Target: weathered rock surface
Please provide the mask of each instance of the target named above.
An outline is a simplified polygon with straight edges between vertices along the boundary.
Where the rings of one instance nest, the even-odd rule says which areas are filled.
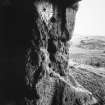
[[[69,50],[70,46],[69,42],[72,36],[72,32],[74,27],[75,16],[78,8],[78,1],[80,0],[68,0],[64,1],[64,0],[58,2],[57,0],[54,1],[50,0],[41,0],[39,1],[34,1],[33,12],[33,40],[31,41],[32,46],[27,50],[26,61],[26,78],[27,95],[25,98],[25,104],[28,105],[92,105],[96,103],[97,101],[96,99],[91,92],[83,87],[76,78],[70,71],[73,71],[70,69],[69,60]]]

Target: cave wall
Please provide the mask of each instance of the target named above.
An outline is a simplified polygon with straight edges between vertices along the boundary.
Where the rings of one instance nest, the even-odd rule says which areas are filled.
[[[31,41],[31,46],[27,49],[26,60],[26,77],[25,75],[27,92],[26,94],[25,101],[27,105],[81,105],[93,103],[93,97],[92,97],[90,92],[86,90],[75,80],[73,76],[69,74],[69,53],[70,43],[69,43],[72,37],[72,33],[74,29],[76,12],[77,12],[78,8],[78,4],[79,0],[65,0],[67,1],[61,0],[62,1],[56,0],[43,0],[37,1],[39,0],[34,0],[33,3],[32,11],[33,21],[33,27],[32,32],[33,38]],[[80,98],[84,97],[86,100]]]

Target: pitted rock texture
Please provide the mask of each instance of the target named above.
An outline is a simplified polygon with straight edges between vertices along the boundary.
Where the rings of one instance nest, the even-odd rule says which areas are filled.
[[[73,28],[74,30],[75,16],[78,8],[78,4],[79,0],[54,0],[56,1],[50,0],[35,0],[33,4],[33,35],[33,39],[32,39],[30,48],[27,50],[26,59],[26,75],[25,79],[26,79],[27,94],[25,98],[25,104],[28,105],[91,105],[96,102],[96,100],[93,96],[91,92],[90,92],[77,82],[73,75],[69,74],[70,69],[69,64],[69,50],[70,46],[69,42],[72,36]]]

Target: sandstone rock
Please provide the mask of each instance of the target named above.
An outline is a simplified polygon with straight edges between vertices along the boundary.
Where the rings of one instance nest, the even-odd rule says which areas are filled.
[[[91,93],[78,83],[72,75],[69,75],[69,64],[68,62],[70,58],[69,57],[69,49],[70,45],[69,42],[72,36],[72,32],[74,28],[75,16],[77,11],[78,5],[78,1],[80,0],[60,0],[62,1],[57,0],[53,1],[53,0],[42,0],[38,1],[34,1],[33,14],[34,18],[33,31],[33,36],[32,45],[27,52],[26,61],[26,86],[29,92],[25,98],[26,105],[89,105],[95,103],[96,100],[91,97],[93,97]]]

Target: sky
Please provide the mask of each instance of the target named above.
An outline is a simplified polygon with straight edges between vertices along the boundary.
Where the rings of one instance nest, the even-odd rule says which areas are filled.
[[[85,36],[92,35],[98,36],[97,35],[105,36],[105,0],[82,0],[79,5],[79,8],[76,16],[75,27],[73,35],[81,35]]]

